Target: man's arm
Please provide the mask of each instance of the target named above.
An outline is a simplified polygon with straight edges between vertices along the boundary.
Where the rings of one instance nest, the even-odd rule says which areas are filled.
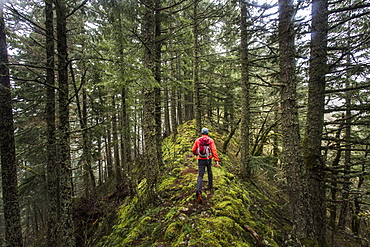
[[[218,165],[219,158],[218,155],[217,151],[216,146],[213,140],[212,140],[211,144],[211,148],[212,154],[216,162],[216,165]]]

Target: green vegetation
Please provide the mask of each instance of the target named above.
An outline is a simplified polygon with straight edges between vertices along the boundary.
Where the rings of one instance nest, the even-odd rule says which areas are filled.
[[[194,124],[190,121],[179,127],[177,137],[170,136],[163,142],[165,166],[158,193],[160,204],[152,205],[142,211],[138,210],[137,198],[127,198],[119,210],[117,222],[108,236],[104,236],[95,246],[231,246],[255,246],[256,240],[251,231],[256,233],[260,242],[267,246],[284,246],[286,228],[290,230],[290,223],[283,219],[284,210],[278,205],[285,205],[277,201],[284,201],[281,192],[277,188],[266,182],[265,178],[256,176],[253,182],[244,181],[228,170],[235,170],[236,163],[226,154],[222,154],[223,159],[220,168],[213,168],[215,187],[213,191],[203,191],[204,200],[202,204],[196,204],[194,194],[197,174],[196,161],[190,151],[194,138]],[[212,133],[213,137],[220,142],[222,137],[220,134]]]

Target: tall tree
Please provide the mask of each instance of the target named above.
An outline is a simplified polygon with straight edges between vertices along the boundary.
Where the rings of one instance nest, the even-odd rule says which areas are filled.
[[[68,70],[67,32],[67,24],[66,20],[67,16],[66,0],[54,0],[55,2],[57,22],[57,42],[58,60],[59,110],[58,109],[59,117],[59,144],[60,180],[60,209],[59,244],[66,246],[75,246],[74,227],[72,216],[72,176],[70,150],[70,136],[69,113],[69,93]]]
[[[159,11],[159,0],[145,0],[144,4],[146,8],[144,18],[144,42],[145,46],[144,53],[144,65],[148,72],[147,77],[147,82],[144,86],[143,129],[145,143],[144,144],[144,155],[146,158],[146,168],[147,190],[148,202],[152,202],[156,200],[156,191],[159,173],[159,167],[161,160],[161,149],[160,141],[161,137],[160,104],[160,67],[160,45],[156,42],[159,42],[159,36],[160,30],[158,30],[160,26]]]
[[[58,176],[60,167],[58,162],[56,162],[57,153],[56,146],[56,140],[55,136],[56,132],[55,117],[55,93],[54,54],[54,22],[53,5],[51,0],[45,0],[45,12],[46,48],[46,73],[47,95],[46,110],[47,136],[47,186],[48,218],[47,240],[49,246],[57,246],[58,241],[57,236],[57,224],[59,216],[59,183]]]
[[[113,111],[111,120],[112,122],[112,135],[113,139],[114,157],[114,167],[116,183],[116,186],[119,187],[122,182],[122,175],[120,158],[119,143],[118,137],[117,118],[117,109],[116,104],[115,97],[113,94],[112,99],[112,109]]]
[[[23,246],[22,233],[20,217],[20,210],[18,192],[18,188],[15,144],[13,121],[12,104],[8,59],[7,44],[6,40],[4,16],[3,13],[4,3],[2,0],[0,3],[0,133],[1,131],[0,140],[1,170],[2,176],[2,188],[4,208],[5,228],[5,238],[7,246]]]
[[[202,120],[201,116],[202,114],[201,110],[200,93],[199,70],[199,35],[199,21],[198,10],[199,0],[194,0],[193,3],[193,88],[194,108],[194,112],[196,123],[196,134],[197,132],[198,134],[201,129],[202,124]]]
[[[321,153],[321,144],[324,121],[325,91],[327,67],[327,43],[328,21],[328,4],[327,0],[312,0],[312,19],[311,42],[310,73],[308,92],[307,124],[303,147],[305,167],[308,173],[308,187],[309,191],[308,195],[309,205],[308,209],[312,218],[309,226],[312,233],[317,239],[321,246],[326,246],[326,225],[325,221],[326,211],[326,199],[324,175],[324,165]]]
[[[298,239],[302,239],[307,238],[308,219],[305,196],[305,185],[304,181],[305,175],[305,170],[303,166],[303,159],[302,155],[298,113],[297,94],[296,90],[297,80],[295,73],[295,46],[294,42],[295,36],[294,24],[295,10],[292,0],[279,0],[279,52],[280,82],[282,86],[281,91],[281,103],[282,117],[281,121],[283,137],[283,165],[286,172],[288,187],[288,193],[292,212],[295,234]]]
[[[241,125],[241,160],[240,158],[241,166],[241,171],[244,177],[250,177],[251,173],[251,170],[249,165],[250,153],[249,141],[250,137],[249,133],[250,117],[250,92],[249,71],[248,48],[249,37],[248,36],[247,23],[248,13],[246,4],[244,0],[240,0],[241,18],[240,26],[241,34],[241,39],[240,43],[241,51],[241,83],[242,93],[241,106],[242,110]]]

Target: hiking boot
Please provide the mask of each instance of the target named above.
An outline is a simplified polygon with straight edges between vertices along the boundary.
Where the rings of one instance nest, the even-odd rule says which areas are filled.
[[[202,196],[200,192],[197,192],[196,195],[196,200],[198,203],[202,203]]]

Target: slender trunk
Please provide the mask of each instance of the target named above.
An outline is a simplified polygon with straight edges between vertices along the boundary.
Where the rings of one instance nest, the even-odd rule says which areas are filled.
[[[49,246],[57,246],[58,241],[57,234],[57,224],[60,212],[59,211],[60,206],[59,201],[60,194],[59,193],[59,162],[56,162],[57,153],[56,146],[56,134],[55,115],[56,111],[55,96],[55,91],[54,56],[54,35],[53,18],[54,18],[52,1],[48,0],[45,0],[45,11],[46,19],[45,23],[46,31],[46,68],[47,94],[46,112],[47,132],[47,186],[48,208],[48,221],[47,240]]]
[[[344,138],[345,142],[344,165],[344,175],[345,175],[342,191],[343,191],[342,196],[342,200],[343,202],[341,207],[340,212],[338,223],[338,229],[345,230],[349,207],[349,194],[350,186],[351,182],[349,176],[346,176],[350,173],[351,167],[351,135],[352,113],[350,109],[352,104],[352,91],[347,91],[345,97],[346,102],[345,103],[347,107],[345,117],[345,134]],[[348,77],[347,79],[346,88],[350,88],[351,86]],[[349,54],[347,58],[347,63],[350,64],[350,59]]]
[[[60,172],[60,196],[61,210],[59,232],[60,236],[59,243],[65,246],[75,246],[74,227],[72,216],[72,198],[73,194],[70,150],[69,115],[69,94],[68,71],[67,35],[66,22],[66,14],[67,12],[64,0],[55,0],[56,11],[57,15],[57,40],[58,62],[59,101],[59,138],[60,158],[59,160],[61,169]]]
[[[251,176],[251,169],[249,164],[250,156],[250,145],[249,141],[250,137],[249,133],[250,119],[250,93],[249,72],[248,49],[248,39],[247,21],[248,15],[246,3],[242,0],[240,1],[241,15],[241,20],[240,24],[241,32],[241,42],[240,46],[241,50],[241,73],[242,101],[241,136],[240,148],[241,156],[241,172],[243,177],[248,178]]]
[[[82,103],[80,100],[79,92],[73,71],[72,63],[70,63],[70,67],[71,75],[75,92],[76,103],[78,115],[79,120],[82,131],[82,161],[81,159],[82,165],[82,169],[84,185],[84,196],[87,198],[95,198],[96,194],[95,187],[95,180],[92,169],[91,164],[89,137],[87,125],[87,95],[85,85],[85,74],[82,75],[81,83],[82,85]]]
[[[321,147],[322,132],[324,123],[325,89],[327,68],[327,42],[328,20],[328,5],[327,0],[313,0],[312,7],[312,22],[311,45],[310,76],[309,81],[307,119],[306,132],[303,147],[305,167],[308,173],[308,192],[307,197],[309,205],[308,208],[311,223],[307,226],[308,230],[321,246],[326,246],[326,225],[325,221],[326,215],[326,192],[324,179],[324,163],[322,162]]]
[[[194,107],[194,101],[193,92],[184,92],[186,93],[182,96],[183,98],[183,110],[184,108],[183,116],[181,116],[183,120],[183,122],[186,121],[193,119],[195,117],[194,112],[195,112]]]
[[[160,89],[157,85],[148,85],[144,87],[143,127],[143,133],[145,142],[144,145],[144,155],[146,158],[146,163],[147,169],[145,169],[146,173],[145,175],[147,180],[147,196],[141,203],[144,207],[149,203],[155,202],[157,198],[156,188],[158,184],[159,168],[159,153],[160,125],[160,105],[158,104]],[[160,83],[159,71],[158,65],[161,62],[155,59],[160,59],[157,49],[156,38],[157,33],[156,28],[158,24],[156,20],[156,2],[153,0],[145,0],[146,12],[144,18],[145,23],[144,28],[144,41],[146,45],[144,52],[144,65],[152,74],[158,84]]]
[[[102,141],[101,137],[98,137],[97,140],[97,147],[98,165],[98,185],[102,185],[105,180],[104,177],[104,173],[102,163]],[[96,125],[100,124],[99,123],[99,121],[97,117],[96,119]]]
[[[306,228],[309,223],[307,220],[307,211],[305,197],[305,186],[304,182],[305,172],[303,165],[303,160],[301,148],[301,142],[299,130],[298,107],[296,99],[296,88],[297,82],[295,72],[295,64],[294,27],[293,23],[294,19],[294,8],[292,0],[279,0],[279,24],[280,80],[282,87],[281,91],[282,117],[281,121],[283,137],[283,165],[286,172],[288,188],[288,193],[290,200],[291,210],[294,227],[294,233],[298,239],[308,238]]]
[[[131,194],[135,193],[135,183],[133,178],[132,169],[132,161],[131,146],[130,135],[131,137],[130,130],[130,125],[129,118],[130,120],[127,110],[128,108],[126,99],[127,95],[125,85],[122,89],[122,115],[121,120],[122,134],[122,167],[125,175],[125,181],[128,186],[129,190]]]
[[[154,72],[154,76],[158,85],[154,90],[155,96],[155,114],[156,134],[155,139],[156,137],[157,156],[158,164],[161,168],[162,158],[163,160],[162,153],[162,130],[161,107],[161,86],[162,82],[161,67],[161,61],[162,51],[161,53],[162,47],[161,36],[162,28],[161,30],[162,17],[160,12],[161,6],[161,0],[155,0],[154,7],[155,5],[155,13],[154,17],[155,23],[155,33],[154,46],[155,50],[154,55],[155,55],[154,59],[155,65]]]
[[[198,38],[199,34],[198,25],[199,25],[198,18],[198,4],[199,0],[194,0],[193,7],[193,88],[194,108],[194,112],[196,123],[196,133],[197,135],[200,131],[202,127],[201,116],[202,112],[201,111],[200,90],[199,77],[199,42]]]
[[[113,139],[114,155],[114,163],[116,179],[116,186],[118,187],[121,185],[122,181],[122,175],[120,161],[120,157],[119,142],[118,137],[117,120],[116,105],[115,100],[115,96],[112,96],[112,106],[113,110],[112,119],[112,135]]]
[[[165,86],[164,93],[163,98],[164,96],[164,129],[165,129],[164,133],[164,137],[165,137],[169,136],[171,132],[170,119],[170,115],[169,98],[169,93],[168,86]]]
[[[330,206],[329,207],[330,216],[329,225],[332,229],[335,229],[336,225],[337,213],[337,206],[335,202],[336,200],[337,202],[337,189],[338,183],[337,178],[338,172],[334,170],[332,173],[333,177],[331,183],[330,182],[331,187],[330,196],[332,202]],[[335,157],[332,163],[332,167],[336,167],[340,165],[339,164],[341,157],[342,153],[341,148],[341,142],[340,140],[341,132],[345,123],[344,117],[342,121],[342,122],[336,134],[336,139],[338,140],[336,144],[337,148],[337,152]]]
[[[170,87],[170,117],[172,129],[173,136],[176,136],[177,132],[178,123],[177,118],[177,92],[175,84],[173,81]],[[171,78],[175,78],[175,70],[174,59],[171,59],[170,62],[170,74]],[[171,41],[169,45],[170,47],[170,51],[171,57],[174,57],[173,52],[172,43]],[[171,30],[173,29],[171,28],[170,28]]]
[[[13,121],[12,105],[10,81],[8,62],[7,44],[5,30],[5,24],[3,14],[3,1],[0,4],[0,134],[0,148],[1,162],[2,184],[3,201],[4,205],[5,231],[5,238],[7,246],[23,246],[22,233],[20,217],[20,210],[18,194],[17,175],[16,156]]]
[[[357,197],[355,197],[354,200],[354,211],[352,217],[352,231],[356,237],[357,236],[360,234],[361,220],[361,218],[364,216],[361,216],[362,209],[361,211],[361,199]],[[365,181],[365,180],[364,176],[360,176],[359,179],[357,187],[357,190],[360,191],[362,186]],[[366,169],[366,165],[364,164],[362,164],[362,173],[365,174]],[[365,158],[366,160],[367,153],[366,151],[364,159]],[[366,147],[367,149],[369,148],[367,147]]]
[[[84,86],[82,89],[82,126],[83,147],[84,167],[85,176],[86,176],[85,180],[85,184],[89,187],[87,195],[87,198],[95,198],[96,196],[96,186],[94,172],[91,164],[92,162],[91,154],[90,153],[91,147],[87,119],[88,119],[87,110],[87,94],[86,89]]]

